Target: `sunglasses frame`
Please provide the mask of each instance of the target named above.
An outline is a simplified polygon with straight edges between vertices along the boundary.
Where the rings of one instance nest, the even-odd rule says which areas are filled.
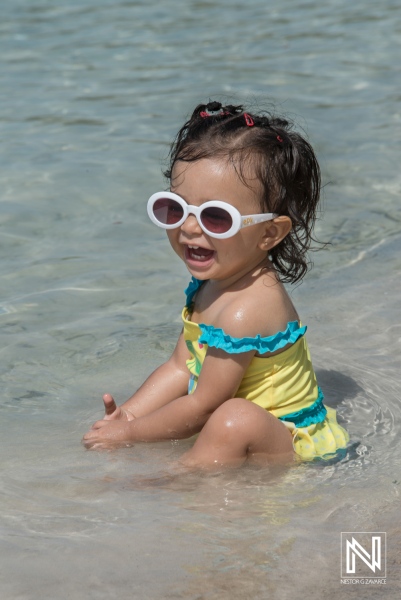
[[[204,233],[211,237],[219,239],[225,239],[236,235],[242,228],[275,219],[280,215],[273,213],[265,213],[250,215],[241,215],[237,209],[228,203],[222,201],[216,200],[207,201],[200,206],[189,205],[185,200],[178,195],[172,192],[157,192],[150,197],[147,204],[147,209],[148,215],[152,222],[158,226],[165,229],[174,229],[180,227],[186,220],[191,213],[195,216],[199,225]],[[201,213],[209,207],[212,208],[218,208],[226,211],[230,216],[232,220],[232,224],[230,228],[227,232],[219,233],[215,233],[208,230],[201,221]],[[183,208],[183,216],[177,223],[171,224],[165,224],[158,220],[155,215],[153,209],[155,203],[162,199],[170,199],[175,201]]]

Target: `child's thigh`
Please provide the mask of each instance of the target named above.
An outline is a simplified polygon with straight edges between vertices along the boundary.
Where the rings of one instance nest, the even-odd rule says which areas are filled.
[[[268,462],[269,459],[278,458],[290,459],[293,455],[292,437],[285,425],[263,408],[247,400],[240,398],[235,398],[227,401],[214,411],[200,433],[190,454],[200,462],[214,461],[223,464],[232,461],[239,464],[246,461],[260,463]]]

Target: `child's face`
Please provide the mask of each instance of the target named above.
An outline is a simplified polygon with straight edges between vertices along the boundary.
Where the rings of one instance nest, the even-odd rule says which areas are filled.
[[[216,239],[204,233],[194,215],[189,215],[181,227],[167,231],[170,243],[175,251],[185,263],[191,274],[201,280],[209,279],[235,281],[254,269],[267,259],[267,252],[270,247],[266,241],[266,232],[272,227],[272,223],[263,223],[242,229],[233,237],[226,239]],[[210,200],[221,200],[234,206],[243,215],[260,213],[260,199],[261,189],[259,181],[249,178],[249,187],[242,182],[233,165],[223,160],[202,159],[192,163],[178,162],[174,165],[171,191],[179,195],[190,205],[199,206]]]

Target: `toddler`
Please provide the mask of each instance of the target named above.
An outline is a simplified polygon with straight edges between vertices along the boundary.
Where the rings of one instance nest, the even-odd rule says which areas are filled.
[[[348,443],[347,432],[337,423],[335,410],[325,407],[312,365],[305,335],[306,330],[283,284],[300,281],[308,269],[306,254],[311,242],[320,192],[320,170],[312,147],[287,121],[264,113],[245,112],[242,106],[222,106],[218,101],[196,106],[191,117],[179,131],[170,151],[170,165],[165,174],[170,182],[169,191],[155,193],[150,197],[147,207],[150,219],[158,226],[165,229],[172,248],[185,263],[192,277],[186,292],[186,300],[182,315],[183,328],[172,356],[151,375],[129,400],[118,407],[110,394],[104,395],[105,415],[83,438],[87,448],[131,445],[137,442],[188,438],[198,433],[192,448],[181,458],[184,465],[205,467],[227,465],[238,466],[246,462],[261,465],[274,461],[331,457]]]

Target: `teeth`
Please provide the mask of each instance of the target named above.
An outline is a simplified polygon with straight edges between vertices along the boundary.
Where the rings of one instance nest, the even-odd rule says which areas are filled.
[[[199,249],[199,246],[196,246],[188,245],[188,248],[195,249]]]

